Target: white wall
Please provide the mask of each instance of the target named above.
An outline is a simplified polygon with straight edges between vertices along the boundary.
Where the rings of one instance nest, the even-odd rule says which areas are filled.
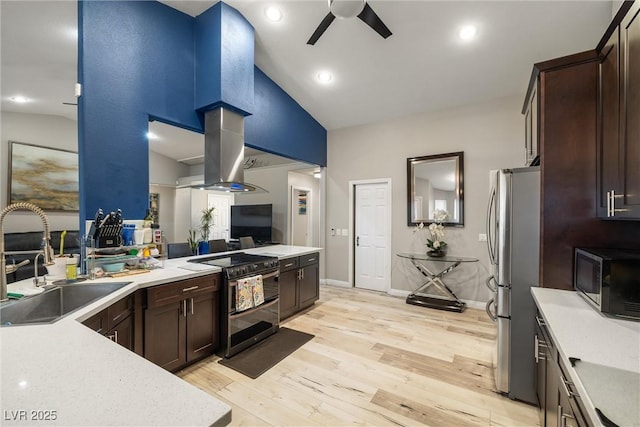
[[[446,281],[460,298],[475,301],[486,301],[490,295],[484,284],[489,270],[486,242],[478,242],[478,233],[485,233],[486,208],[489,194],[489,170],[523,166],[524,138],[524,121],[521,113],[522,97],[511,97],[449,110],[420,114],[373,124],[332,131],[328,132],[328,151],[326,219],[326,279],[340,282],[348,282],[348,251],[351,238],[344,236],[331,236],[328,231],[332,228],[349,228],[348,181],[381,178],[392,178],[392,290],[411,291],[424,281],[415,268],[394,254],[402,252],[426,252],[425,239],[417,234],[407,224],[407,183],[406,158],[411,157],[464,151],[464,228],[447,227],[445,231],[450,255],[479,258],[480,262],[459,267],[446,277]]]
[[[149,180],[150,184],[175,186],[178,178],[189,175],[189,166],[181,164],[175,160],[152,151],[149,151]]]
[[[2,111],[0,125],[0,167],[2,171],[0,178],[0,205],[3,209],[8,203],[8,173],[10,160],[8,154],[8,141],[20,142],[73,151],[77,152],[77,122],[60,116],[35,114],[27,114]],[[37,215],[27,211],[16,211],[6,216],[4,224],[5,233],[42,230],[42,224]],[[50,225],[50,230],[79,230],[79,212],[46,212]]]

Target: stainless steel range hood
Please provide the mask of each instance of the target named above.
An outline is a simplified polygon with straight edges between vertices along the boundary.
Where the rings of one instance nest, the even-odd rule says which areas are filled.
[[[240,114],[225,108],[219,108],[205,113],[204,183],[195,185],[194,187],[230,192],[267,191],[257,186],[244,182],[244,117]]]

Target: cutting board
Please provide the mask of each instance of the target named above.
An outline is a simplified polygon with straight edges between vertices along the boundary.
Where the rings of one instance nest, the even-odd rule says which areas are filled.
[[[146,273],[150,272],[150,270],[140,269],[135,269],[133,270],[129,270],[113,273],[105,273],[105,276],[110,277],[122,277]]]

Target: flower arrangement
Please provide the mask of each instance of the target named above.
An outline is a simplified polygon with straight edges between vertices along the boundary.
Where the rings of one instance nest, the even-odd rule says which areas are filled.
[[[427,237],[426,246],[430,249],[428,253],[431,255],[444,255],[447,244],[444,240],[445,235],[444,232],[444,227],[442,223],[447,219],[447,212],[438,208],[433,214],[434,222],[430,224],[427,228],[429,232],[429,236]],[[424,229],[424,223],[421,223],[416,226],[414,233]]]

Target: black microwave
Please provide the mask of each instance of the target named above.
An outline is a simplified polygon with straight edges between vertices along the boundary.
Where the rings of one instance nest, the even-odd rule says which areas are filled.
[[[591,304],[604,314],[640,319],[640,251],[617,249],[606,249],[576,248],[574,263],[574,288]]]

